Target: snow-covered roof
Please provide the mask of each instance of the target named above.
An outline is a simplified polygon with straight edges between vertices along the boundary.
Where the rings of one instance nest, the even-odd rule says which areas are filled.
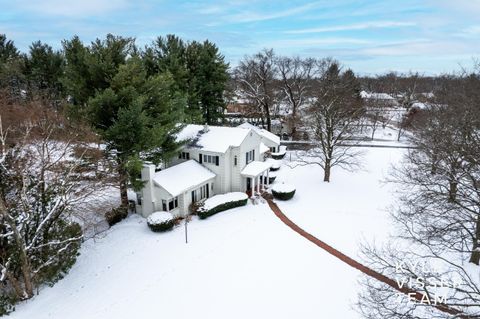
[[[241,175],[245,176],[254,177],[258,176],[260,174],[265,171],[269,170],[272,165],[272,163],[270,162],[266,162],[254,161],[245,166],[245,168],[241,171]]]
[[[208,126],[207,132],[205,129],[205,125],[188,124],[177,135],[177,141],[190,141],[186,144],[190,147],[199,148],[206,151],[225,153],[230,146],[235,147],[239,147],[250,131],[250,130],[244,128],[238,127]]]
[[[276,144],[280,144],[280,137],[272,133],[267,130],[260,128],[251,124],[247,122],[246,122],[238,126],[238,127],[255,130],[258,134],[267,139],[275,143]]]
[[[386,93],[381,93],[371,92],[361,91],[360,94],[361,97],[365,99],[387,100],[394,100],[394,98],[390,95]]]
[[[266,146],[262,141],[260,144],[260,153],[262,154],[267,152],[271,149],[270,148]]]
[[[179,195],[184,191],[188,189],[201,184],[215,177],[215,174],[194,160],[190,160],[155,173],[152,180],[159,186],[163,188],[174,197]]]

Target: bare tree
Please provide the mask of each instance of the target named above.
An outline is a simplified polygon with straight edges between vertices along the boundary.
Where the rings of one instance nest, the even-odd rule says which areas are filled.
[[[359,86],[354,74],[349,70],[342,72],[337,62],[328,60],[315,86],[315,101],[308,110],[308,116],[304,117],[305,124],[311,128],[311,141],[316,147],[299,155],[299,163],[304,164],[318,164],[324,169],[324,182],[330,182],[331,168],[335,166],[340,166],[344,168],[353,168],[359,165],[357,159],[359,154],[351,145],[356,143],[352,140],[360,128],[355,124],[363,114],[363,105],[359,93]]]
[[[390,276],[397,276],[401,282],[424,293],[428,298],[419,303],[395,301],[395,295],[392,290],[373,282],[366,282],[366,290],[360,298],[361,308],[366,318],[451,318],[437,312],[434,307],[438,303],[458,309],[457,318],[478,318],[480,314],[480,286],[477,279],[478,271],[466,265],[467,261],[475,265],[480,264],[480,162],[480,114],[478,106],[480,99],[480,78],[477,74],[460,76],[444,77],[441,89],[436,92],[437,103],[413,121],[413,142],[417,148],[409,152],[403,165],[397,168],[391,179],[397,184],[402,205],[392,214],[399,231],[395,244],[380,250],[372,246],[365,250],[366,260],[370,261],[373,267]]]
[[[311,58],[303,59],[299,57],[280,57],[276,59],[276,63],[279,73],[282,87],[281,88],[284,100],[291,109],[291,117],[289,118],[290,126],[290,135],[295,138],[297,130],[297,124],[299,123],[298,114],[299,110],[309,102],[311,95],[311,89],[312,81],[315,71],[315,60]]]
[[[272,111],[275,105],[278,104],[278,86],[277,81],[278,70],[275,63],[275,55],[272,49],[266,51],[266,49],[250,57],[245,56],[236,69],[234,73],[237,89],[242,97],[248,100],[255,108],[261,116],[262,126],[266,127],[269,132],[272,128]]]

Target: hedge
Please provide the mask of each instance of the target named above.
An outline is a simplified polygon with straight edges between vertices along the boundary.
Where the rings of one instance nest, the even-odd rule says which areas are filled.
[[[276,177],[275,174],[274,176],[270,176],[268,177],[269,181],[269,184],[271,184],[275,181]],[[268,183],[267,182],[267,177],[265,176],[264,180],[264,184]]]
[[[120,206],[122,207],[114,208],[106,213],[105,212],[105,216],[107,223],[111,226],[112,226],[124,219],[128,216],[128,208],[124,207]]]
[[[150,215],[147,219],[147,224],[150,229],[154,232],[162,232],[167,231],[172,229],[176,222],[175,218],[173,218],[170,213],[166,212],[157,212]],[[155,214],[162,214],[169,215],[171,216],[165,216],[167,217],[162,220],[155,220]]]
[[[235,201],[227,202],[214,207],[208,210],[202,209],[202,207],[200,207],[197,211],[197,215],[198,215],[200,219],[205,219],[215,214],[229,209],[246,205],[248,201],[248,198],[244,199]]]
[[[270,169],[270,171],[278,171],[280,168],[280,166],[274,167],[273,165]]]
[[[287,184],[277,184],[279,185],[274,185],[272,188],[272,194],[276,199],[283,200],[287,200],[292,199],[296,191],[295,187],[292,186]]]
[[[287,153],[271,153],[271,158],[272,158],[276,160],[280,160],[284,158],[286,154]]]

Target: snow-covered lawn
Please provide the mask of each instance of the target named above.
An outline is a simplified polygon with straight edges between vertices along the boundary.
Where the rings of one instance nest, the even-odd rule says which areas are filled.
[[[253,205],[249,202],[246,206],[223,212],[204,220],[194,218],[188,225],[189,244],[185,244],[184,225],[166,233],[154,233],[149,230],[144,219],[138,216],[132,216],[113,227],[103,239],[85,243],[78,261],[67,276],[53,287],[44,289],[32,300],[18,306],[11,318],[19,319],[68,318],[72,319],[197,318],[337,318],[341,319],[360,318],[353,308],[358,288],[359,273],[345,265],[289,229],[271,212],[266,204]],[[297,190],[293,200],[278,202],[281,209],[294,221],[323,240],[350,255],[357,256],[359,240],[382,240],[389,230],[388,214],[386,210],[393,200],[392,186],[380,184],[392,163],[397,161],[405,150],[389,149],[367,149],[364,161],[365,171],[350,173],[335,169],[330,184],[322,182],[323,176],[320,168],[315,166],[291,168],[284,166],[278,171],[276,183],[286,182],[295,185]]]

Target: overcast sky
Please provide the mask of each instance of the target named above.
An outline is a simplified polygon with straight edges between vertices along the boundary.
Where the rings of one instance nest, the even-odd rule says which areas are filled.
[[[480,57],[480,0],[399,0],[369,1],[365,0],[293,1],[256,1],[250,0],[212,1],[94,0],[8,0],[0,0],[0,33],[6,33],[22,51],[27,51],[31,42],[39,39],[59,49],[60,41],[77,34],[86,42],[109,33],[137,37],[137,44],[143,45],[151,42],[156,36],[173,33],[187,40],[201,40],[208,39],[216,43],[229,62],[233,65],[245,54],[251,54],[263,48],[272,48],[280,54],[320,57],[333,56],[357,72],[373,74],[393,70],[404,72],[417,71],[428,74],[448,72],[471,66],[473,57]]]

